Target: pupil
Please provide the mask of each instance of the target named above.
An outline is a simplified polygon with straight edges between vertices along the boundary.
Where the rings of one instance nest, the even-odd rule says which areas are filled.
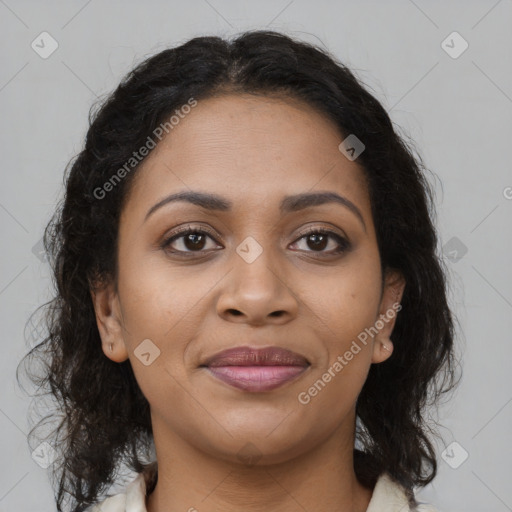
[[[313,234],[309,236],[309,241],[313,240],[313,248],[320,249],[324,249],[326,246],[327,237],[325,235],[319,234]]]
[[[202,248],[204,244],[204,239],[203,235],[193,233],[188,235],[185,239],[185,244],[188,250],[189,249],[202,249]],[[203,241],[203,245],[200,244],[200,246],[196,245],[198,241],[198,239],[200,239],[203,238],[202,243]]]

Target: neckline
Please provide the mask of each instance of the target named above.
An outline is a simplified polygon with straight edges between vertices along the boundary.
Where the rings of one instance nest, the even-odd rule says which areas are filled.
[[[393,512],[400,509],[403,512],[411,511],[412,497],[402,485],[394,479],[386,472],[382,472],[377,478],[372,490],[371,497],[365,512]],[[139,512],[147,512],[147,506],[149,497],[156,485],[158,478],[157,463],[156,461],[146,466],[143,470],[132,483],[132,487],[139,490],[134,492],[139,494],[139,500],[143,502],[144,508]],[[133,512],[128,507],[125,512]]]

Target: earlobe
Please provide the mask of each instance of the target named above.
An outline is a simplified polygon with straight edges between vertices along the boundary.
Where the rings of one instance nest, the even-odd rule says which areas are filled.
[[[122,362],[128,359],[128,354],[124,343],[122,317],[117,294],[114,290],[113,284],[109,283],[97,288],[91,289],[91,296],[95,312],[96,320],[97,325],[101,339],[103,351],[108,358],[116,362]]]
[[[380,363],[386,361],[392,354],[394,347],[392,342],[389,340],[387,341],[376,341],[373,348],[372,363]]]
[[[388,359],[391,355],[394,348],[391,336],[397,317],[401,308],[400,302],[402,298],[406,283],[404,277],[400,272],[392,270],[388,270],[385,276],[385,280],[379,312],[378,318],[376,320],[375,325],[378,331],[374,338],[374,342],[372,359],[372,363],[379,363]]]

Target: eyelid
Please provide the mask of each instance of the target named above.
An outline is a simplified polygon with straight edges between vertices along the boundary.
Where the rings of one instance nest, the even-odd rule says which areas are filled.
[[[218,233],[205,225],[192,225],[192,223],[187,223],[187,224],[173,229],[171,234],[168,236],[164,236],[166,242],[180,234],[189,232],[190,231],[204,231],[212,237],[218,238],[224,242],[223,237]],[[348,238],[344,232],[340,230],[341,233],[335,230],[338,228],[332,227],[319,226],[313,225],[314,226],[309,225],[298,232],[294,241],[304,236],[322,231],[329,233],[337,234],[339,236],[348,240]]]
[[[345,246],[335,251],[334,253],[345,252],[351,248],[352,244],[344,232],[333,226],[329,227],[314,225],[309,225],[298,232],[295,236],[292,244],[295,244],[305,237],[311,234],[323,233],[330,237],[335,239],[338,245]],[[187,224],[173,229],[169,235],[164,237],[163,241],[159,244],[161,249],[165,250],[173,242],[185,235],[191,232],[206,233],[216,244],[218,238],[224,244],[223,237],[215,231],[205,225],[192,225],[192,222]],[[192,254],[197,253],[198,255],[206,251],[203,250],[199,251],[181,251],[170,251],[176,254]],[[305,251],[322,255],[328,255],[334,252],[312,251]]]
[[[315,258],[326,258],[334,256],[339,256],[351,251],[353,248],[353,244],[342,230],[341,234],[339,229],[333,227],[317,226],[309,226],[301,230],[296,236],[295,240],[292,245],[299,243],[303,239],[312,234],[316,234],[318,233],[323,234],[335,241],[338,247],[334,250],[328,251],[315,251],[311,250],[307,251],[298,251],[307,254],[316,254]]]
[[[217,244],[218,238],[223,244],[225,240],[215,231],[205,225],[192,225],[192,223],[188,223],[186,224],[172,229],[169,234],[164,235],[162,240],[158,244],[158,248],[165,252],[169,252],[179,256],[194,257],[194,252],[198,255],[202,254],[206,251],[188,251],[172,250],[168,249],[170,245],[190,232],[195,232],[204,233]]]
[[[312,233],[322,232],[326,232],[327,234],[331,234],[336,235],[348,241],[349,241],[347,235],[343,231],[336,228],[334,226],[330,227],[313,225],[314,226],[309,226],[299,231],[300,232],[296,235],[300,238],[304,236],[308,235]]]
[[[218,233],[212,229],[205,225],[192,225],[192,223],[187,223],[187,224],[173,229],[169,234],[164,236],[164,243],[166,243],[182,234],[186,234],[186,233],[191,231],[196,232],[205,232],[213,238],[217,238],[224,242],[223,237]]]

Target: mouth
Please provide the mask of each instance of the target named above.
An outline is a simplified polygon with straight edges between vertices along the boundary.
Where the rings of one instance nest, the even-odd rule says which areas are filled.
[[[281,386],[290,381],[295,379],[309,368],[310,364],[306,358],[292,351],[278,347],[255,349],[248,347],[236,347],[218,353],[209,358],[201,365],[214,377],[236,388],[251,392],[269,391]]]

